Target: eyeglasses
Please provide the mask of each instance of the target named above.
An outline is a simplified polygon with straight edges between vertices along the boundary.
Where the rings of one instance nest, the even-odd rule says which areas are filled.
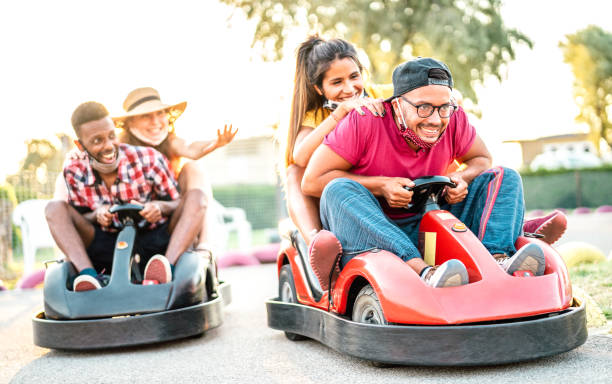
[[[400,96],[402,99],[417,109],[417,115],[421,118],[427,118],[431,116],[437,108],[440,118],[448,118],[454,113],[458,106],[448,103],[438,106],[434,106],[431,104],[427,103],[416,105],[409,101],[404,96]]]

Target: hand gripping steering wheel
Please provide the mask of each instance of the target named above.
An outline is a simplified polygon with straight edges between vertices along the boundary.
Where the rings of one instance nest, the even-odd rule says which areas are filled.
[[[434,209],[440,209],[437,203],[446,187],[456,188],[456,184],[447,177],[445,176],[425,176],[414,180],[415,186],[413,187],[405,187],[405,189],[413,192],[411,203],[406,207],[409,213],[419,213],[427,206],[434,203],[434,207],[424,210],[427,211]]]

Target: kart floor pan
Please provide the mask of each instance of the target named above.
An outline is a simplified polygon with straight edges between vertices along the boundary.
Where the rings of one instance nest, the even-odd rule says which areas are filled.
[[[337,351],[353,356],[382,363],[404,365],[433,366],[470,366],[502,364],[535,359],[568,351],[583,344],[587,338],[585,304],[546,316],[483,324],[432,326],[392,325],[374,325],[357,323],[329,312],[299,304],[281,302],[277,297],[266,302],[268,317],[268,324],[271,328],[301,335],[314,339]]]
[[[185,338],[201,334],[220,325],[223,319],[223,308],[231,299],[230,284],[225,283],[219,285],[220,297],[188,307],[153,313],[113,317],[109,318],[74,320],[59,320],[47,319],[42,311],[32,318],[34,339],[34,344],[42,347],[66,350],[89,350],[122,347],[155,343]]]

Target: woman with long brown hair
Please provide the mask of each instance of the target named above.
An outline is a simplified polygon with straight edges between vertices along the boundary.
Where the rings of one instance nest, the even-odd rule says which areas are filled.
[[[368,108],[374,115],[381,116],[385,112],[381,102],[383,87],[366,86],[362,75],[363,69],[358,57],[356,49],[349,43],[341,39],[325,40],[314,34],[300,45],[297,51],[296,69],[290,122],[286,140],[284,160],[286,180],[287,205],[290,216],[304,238],[307,244],[311,243],[313,237],[321,228],[318,205],[318,199],[302,194],[301,183],[305,167],[316,149],[323,141],[324,137],[336,127],[337,123],[353,110],[364,115],[362,108]],[[392,92],[391,87],[387,87],[388,93]]]

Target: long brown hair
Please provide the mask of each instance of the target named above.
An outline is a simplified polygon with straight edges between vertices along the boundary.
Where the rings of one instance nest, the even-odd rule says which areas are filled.
[[[293,154],[297,135],[302,125],[305,112],[322,108],[325,99],[315,91],[315,85],[322,90],[322,82],[325,74],[335,60],[349,58],[353,60],[362,72],[362,65],[358,59],[356,49],[347,41],[340,39],[333,39],[326,41],[317,35],[308,36],[306,41],[301,44],[297,50],[296,69],[294,84],[294,90],[291,109],[291,118],[288,131],[285,152],[285,167],[294,163]]]

